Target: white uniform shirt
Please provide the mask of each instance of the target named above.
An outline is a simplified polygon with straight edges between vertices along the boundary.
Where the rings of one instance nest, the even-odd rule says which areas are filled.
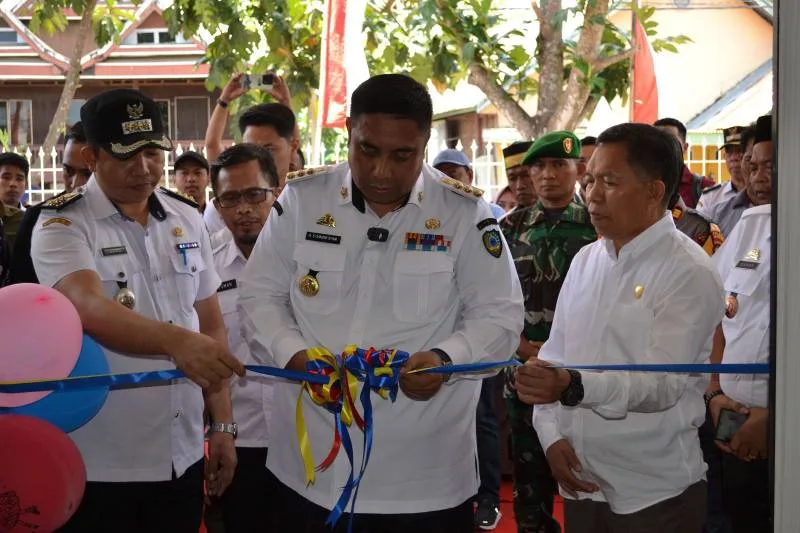
[[[771,237],[771,205],[767,204],[746,210],[732,232],[714,257],[714,261],[723,280],[726,297],[736,292],[737,310],[734,317],[721,320],[726,343],[722,363],[769,363],[770,331],[770,301]],[[721,374],[720,385],[727,396],[749,407],[768,407],[769,376],[765,374]],[[752,251],[757,251],[758,258],[754,261],[753,254],[747,257]]]
[[[288,182],[248,262],[243,279],[240,302],[254,355],[267,358],[283,368],[297,351],[321,345],[338,354],[348,343],[363,347],[394,348],[410,353],[434,348],[445,350],[455,363],[507,360],[516,349],[523,322],[523,299],[513,263],[487,203],[443,183],[451,181],[425,164],[406,205],[379,219],[354,189],[347,163],[326,172]],[[475,414],[481,380],[452,378],[430,401],[412,401],[401,393],[394,404],[373,394],[374,438],[370,462],[362,481],[355,509],[359,513],[419,513],[456,507],[477,493]],[[346,482],[349,466],[342,450],[329,470],[317,473],[316,482],[306,488],[295,428],[295,405],[301,389],[296,383],[275,381],[268,467],[280,481],[313,503],[331,510]],[[316,463],[322,460],[333,442],[333,416],[303,395],[303,408]],[[444,235],[447,242],[441,251],[409,251],[408,233]],[[302,295],[297,282],[312,270],[317,272],[320,293],[312,297]],[[357,471],[363,452],[362,433],[353,425],[352,433]],[[388,230],[387,242],[368,241],[367,232],[371,226]],[[503,248],[494,257],[482,243],[491,237]]]
[[[199,320],[193,304],[214,295],[220,283],[214,269],[208,234],[197,210],[158,189],[151,198],[147,227],[122,215],[92,178],[82,190],[82,198],[59,210],[43,209],[33,234],[31,255],[41,284],[53,286],[65,277],[80,270],[93,270],[99,275],[107,295],[113,299],[122,282],[137,296],[134,311],[152,319],[173,323],[194,331],[199,331]],[[96,417],[69,435],[78,445],[85,462],[89,481],[116,482],[162,481],[171,479],[173,470],[179,477],[190,466],[203,457],[203,400],[201,388],[185,378],[166,385],[112,389],[103,407]],[[166,357],[133,356],[103,348],[112,374],[174,369],[175,365]],[[179,242],[193,246],[181,254],[177,248]]]
[[[709,359],[713,331],[722,318],[722,285],[709,257],[696,243],[676,229],[670,212],[621,249],[617,258],[612,241],[604,239],[582,248],[573,260],[559,296],[551,335],[541,350],[538,358],[558,364],[615,364],[704,363]],[[615,513],[630,514],[677,495],[703,478],[706,472],[697,432],[704,419],[705,408],[702,395],[707,384],[707,376],[627,372],[581,372],[585,395],[579,407],[565,407],[559,403],[534,406],[533,423],[544,450],[564,437],[572,444],[584,470],[577,476],[598,485],[601,492],[579,496],[607,502]]]
[[[206,203],[206,207],[203,213],[203,218],[209,233],[212,235],[224,230],[229,231],[225,223],[216,207],[213,200],[211,200]]]
[[[737,191],[732,188],[732,183],[729,181],[716,186],[710,187],[703,192],[700,197],[697,204],[696,210],[700,213],[707,217],[709,217],[713,207],[717,204],[730,198],[736,195]]]
[[[214,255],[215,268],[222,281],[218,290],[219,301],[228,336],[228,341],[231,352],[244,364],[257,364],[251,356],[250,350],[242,332],[241,323],[237,302],[239,291],[238,284],[248,261],[236,245],[230,232],[226,230],[211,235],[211,243]],[[263,448],[268,446],[268,428],[272,399],[272,377],[249,373],[245,378],[234,376],[231,382],[231,394],[234,418],[238,425],[237,447]]]

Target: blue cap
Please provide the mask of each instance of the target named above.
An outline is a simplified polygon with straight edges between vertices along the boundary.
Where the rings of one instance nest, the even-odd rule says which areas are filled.
[[[453,149],[446,149],[439,153],[433,161],[433,167],[437,167],[442,164],[452,164],[465,167],[466,168],[471,168],[471,164],[467,156],[463,152]]]

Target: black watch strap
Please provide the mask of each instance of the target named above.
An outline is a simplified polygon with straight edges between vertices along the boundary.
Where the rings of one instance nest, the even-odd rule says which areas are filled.
[[[724,392],[720,389],[718,389],[713,391],[707,392],[706,392],[703,397],[707,409],[709,407],[710,403],[713,399],[714,398],[718,396],[724,395]]]
[[[569,386],[565,389],[560,398],[562,405],[569,407],[574,407],[578,405],[583,401],[584,391],[581,373],[572,369],[566,369],[571,378]]]
[[[451,365],[453,364],[452,360],[448,354],[445,351],[438,348],[434,348],[429,351],[437,354],[440,358],[444,366]],[[451,377],[451,373],[447,373],[442,375],[444,380],[446,383]]]

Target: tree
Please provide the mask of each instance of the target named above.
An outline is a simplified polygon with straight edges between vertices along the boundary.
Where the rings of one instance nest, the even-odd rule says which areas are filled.
[[[552,129],[574,129],[583,118],[590,114],[601,99],[627,98],[630,81],[631,36],[608,21],[610,9],[631,6],[628,1],[610,5],[610,0],[577,0],[572,7],[563,7],[562,0],[532,0],[530,14],[538,20],[538,34],[533,47],[517,23],[518,13],[508,14],[497,8],[491,0],[370,0],[367,10],[367,56],[371,72],[406,72],[422,83],[430,81],[440,90],[451,88],[464,79],[478,87],[523,136],[532,138]],[[221,87],[234,71],[249,68],[256,73],[275,69],[286,76],[298,107],[306,107],[318,82],[323,0],[176,0],[165,13],[171,32],[194,36],[203,27],[212,37],[206,53],[211,69],[208,87]],[[655,51],[677,52],[676,45],[690,41],[685,35],[651,39]],[[654,6],[636,10],[649,37],[656,37],[657,23],[652,18]],[[532,117],[520,103],[535,94],[539,105]],[[565,28],[575,21],[579,24],[574,36],[565,34]]]
[[[98,46],[103,46],[113,39],[117,40],[122,29],[130,17],[127,11],[117,8],[115,0],[107,0],[104,5],[98,7],[98,0],[35,0],[30,27],[33,32],[43,30],[52,35],[57,31],[64,31],[69,23],[63,10],[70,9],[81,17],[75,44],[69,60],[69,66],[65,76],[65,81],[56,111],[43,144],[43,152],[48,155],[55,145],[59,136],[64,130],[70,104],[78,87],[81,73],[81,59],[92,31]],[[133,1],[138,5],[138,0]]]

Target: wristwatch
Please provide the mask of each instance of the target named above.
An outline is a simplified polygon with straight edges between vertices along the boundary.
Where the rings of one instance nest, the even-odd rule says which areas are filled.
[[[716,397],[724,394],[721,388],[716,390],[704,393],[703,397],[706,407],[709,408],[711,400]]]
[[[443,350],[436,348],[429,350],[436,354],[440,357],[443,366],[447,366],[453,364],[452,360],[448,354]],[[446,382],[451,378],[452,374],[450,373],[442,374],[444,383]]]
[[[232,435],[235,440],[238,435],[238,427],[237,423],[233,422],[231,423],[212,423],[210,427],[211,433],[217,432],[226,433]]]
[[[568,407],[574,407],[578,405],[582,402],[584,395],[584,389],[580,372],[572,369],[566,369],[570,376],[570,384],[562,393],[560,399],[561,404]]]

